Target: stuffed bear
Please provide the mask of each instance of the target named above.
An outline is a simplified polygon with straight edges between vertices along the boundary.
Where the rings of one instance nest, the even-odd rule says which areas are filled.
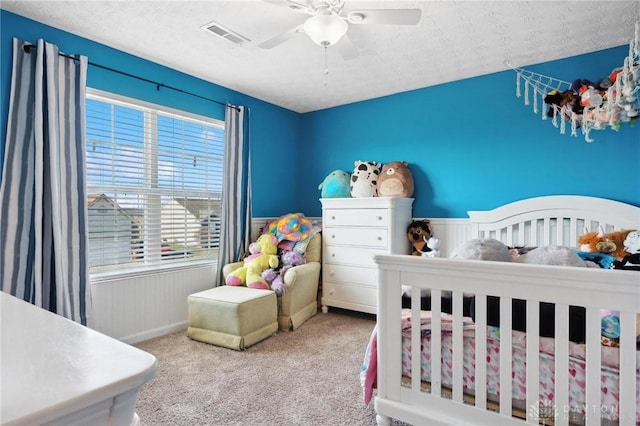
[[[354,163],[355,167],[351,175],[350,191],[351,197],[355,198],[374,197],[378,196],[377,187],[378,178],[380,173],[381,164],[373,162],[356,160]]]
[[[439,248],[439,240],[433,238],[429,220],[424,219],[414,220],[409,224],[407,230],[407,237],[413,248],[412,255],[417,256],[425,255]],[[436,257],[435,252],[433,257]]]
[[[321,198],[351,198],[350,189],[350,185],[351,175],[345,171],[339,170],[335,170],[325,177],[322,183],[318,187],[321,192]]]
[[[264,270],[268,268],[274,268],[278,266],[279,262],[277,255],[276,256],[278,240],[274,235],[268,234],[263,234],[258,238],[256,242],[250,244],[249,251],[251,254],[244,259],[242,266],[229,274],[225,280],[227,285],[234,286],[246,286],[251,288],[264,289],[269,289],[269,285],[267,281],[263,279],[261,275]]]
[[[414,182],[412,174],[408,167],[408,163],[405,161],[395,161],[383,165],[377,185],[378,191],[378,196],[383,197],[412,197],[414,190]]]

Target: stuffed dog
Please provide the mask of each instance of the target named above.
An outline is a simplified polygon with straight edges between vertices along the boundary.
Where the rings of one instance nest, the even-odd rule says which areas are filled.
[[[413,249],[412,255],[417,256],[422,256],[423,253],[432,251],[432,248],[428,244],[429,240],[432,236],[431,226],[429,221],[425,219],[420,220],[415,220],[411,222],[407,229],[407,237],[412,245]]]

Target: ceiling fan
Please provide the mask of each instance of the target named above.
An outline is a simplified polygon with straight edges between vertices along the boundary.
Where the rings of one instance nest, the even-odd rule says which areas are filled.
[[[349,24],[358,25],[416,25],[421,19],[421,9],[386,9],[354,10],[342,15],[345,4],[345,0],[263,0],[266,2],[280,6],[286,7],[311,16],[302,23],[259,44],[259,48],[271,49],[285,42],[300,33],[305,33],[318,45],[325,47],[336,45],[336,47],[344,59],[351,59],[358,56],[358,52],[347,34]]]

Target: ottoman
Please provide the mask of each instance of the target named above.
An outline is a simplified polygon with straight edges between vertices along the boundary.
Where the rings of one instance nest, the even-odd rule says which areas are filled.
[[[240,351],[276,333],[278,329],[277,314],[277,297],[274,291],[234,286],[220,286],[211,289],[188,295],[188,312],[189,326],[186,334],[192,339]]]

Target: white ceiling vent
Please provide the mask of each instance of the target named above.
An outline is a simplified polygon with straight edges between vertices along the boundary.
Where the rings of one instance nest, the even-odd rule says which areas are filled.
[[[236,32],[232,31],[216,22],[213,21],[201,27],[202,29],[210,32],[214,34],[235,44],[241,45],[245,42],[252,41],[244,36]]]

